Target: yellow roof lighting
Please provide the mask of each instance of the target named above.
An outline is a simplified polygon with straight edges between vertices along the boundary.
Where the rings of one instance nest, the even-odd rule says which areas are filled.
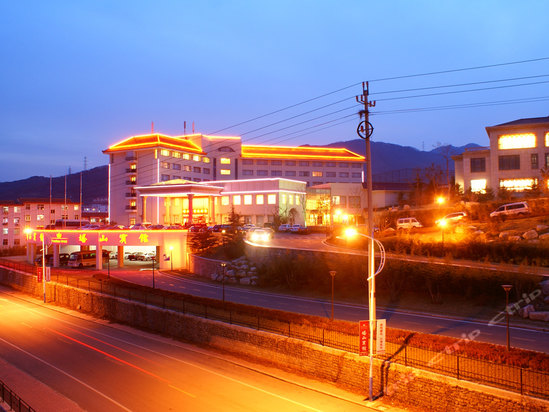
[[[320,160],[335,160],[358,161],[364,161],[364,157],[357,154],[345,148],[310,147],[269,146],[255,145],[242,145],[242,158],[268,158],[283,159]]]
[[[102,152],[105,153],[110,153],[122,151],[135,150],[141,149],[162,147],[189,152],[200,154],[206,154],[197,145],[186,139],[182,136],[178,136],[174,137],[161,134],[148,134],[129,137],[112,145],[107,149]]]

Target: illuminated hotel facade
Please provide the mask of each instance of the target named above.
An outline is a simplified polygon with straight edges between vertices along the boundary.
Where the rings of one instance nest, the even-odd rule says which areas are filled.
[[[466,149],[462,154],[452,157],[455,163],[455,170],[456,182],[464,191],[483,192],[490,187],[496,192],[501,188],[518,192],[528,189],[540,184],[542,180],[541,168],[549,169],[549,117],[521,119],[486,128],[490,142],[490,146],[486,147]]]
[[[233,205],[236,213],[244,216],[244,222],[261,225],[273,219],[276,214],[289,217],[295,223],[304,223],[306,186],[335,182],[361,183],[364,157],[343,148],[243,145],[240,137],[230,136],[210,136],[199,134],[180,136],[169,136],[161,134],[150,134],[127,138],[111,146],[102,152],[109,155],[109,211],[110,221],[126,225],[142,222],[165,224],[183,224],[191,222],[225,223]]]

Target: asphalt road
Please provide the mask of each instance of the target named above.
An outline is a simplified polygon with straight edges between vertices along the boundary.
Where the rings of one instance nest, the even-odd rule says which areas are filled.
[[[492,325],[485,321],[480,321],[473,318],[462,319],[448,316],[439,316],[427,313],[422,313],[377,307],[377,317],[387,319],[387,326],[401,329],[448,336],[461,339],[463,334],[476,336],[475,340],[479,341],[506,345],[506,323],[500,320]],[[329,317],[331,313],[331,301],[270,293],[262,291],[225,285],[225,300],[233,302],[318,316]],[[155,271],[155,284],[157,288],[217,299],[222,299],[222,285],[204,282],[162,272]],[[549,353],[549,327],[545,329],[536,329],[517,326],[510,326],[511,346],[526,349]],[[362,305],[334,302],[334,317],[343,320],[356,321],[368,319],[368,305]],[[151,286],[152,280],[151,271],[144,270],[139,272],[133,271],[112,271],[111,275],[134,283]]]
[[[37,300],[0,286],[0,367],[0,379],[4,379],[9,366],[21,373],[20,385],[9,385],[33,407],[41,411],[81,410],[102,411],[165,411],[174,410],[197,411],[348,411],[369,410],[359,396],[348,395],[344,400],[334,388],[315,383],[291,375],[275,376],[272,371],[258,370],[256,366],[187,344],[80,315],[66,310],[42,304]],[[46,401],[53,393],[72,400],[52,405]],[[333,394],[327,394],[327,387]]]

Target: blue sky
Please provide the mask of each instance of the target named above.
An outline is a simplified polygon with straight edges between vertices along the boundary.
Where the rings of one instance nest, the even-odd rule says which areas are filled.
[[[307,1],[53,1],[3,2],[0,9],[4,18],[0,27],[2,63],[0,67],[0,181],[10,181],[36,175],[63,175],[70,166],[73,172],[81,170],[86,156],[88,169],[109,162],[100,151],[124,137],[150,132],[153,120],[157,133],[181,134],[186,120],[188,133],[194,121],[196,132],[242,135],[244,143],[293,145],[320,144],[356,139],[356,120],[353,96],[361,93],[360,81],[370,80],[371,98],[378,100],[370,118],[375,127],[374,140],[431,150],[437,143],[459,146],[469,143],[488,144],[484,127],[526,117],[549,116],[549,60],[382,81],[378,79],[545,58],[549,57],[547,22],[549,2],[543,1]],[[339,89],[345,90],[235,127],[228,127]],[[413,112],[409,109],[439,107],[500,101],[484,106]],[[479,82],[475,85],[393,93],[387,92]],[[499,88],[450,94],[446,92],[490,87]],[[410,95],[444,93],[420,98],[402,98]],[[512,99],[540,99],[510,104]]]

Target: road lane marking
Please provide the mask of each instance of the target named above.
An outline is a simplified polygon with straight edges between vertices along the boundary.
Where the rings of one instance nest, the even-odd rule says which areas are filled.
[[[0,342],[1,341],[10,346],[43,363],[57,371],[79,383],[85,387],[101,396],[114,404],[118,406],[125,411],[132,412],[132,411],[110,397],[89,385],[79,379],[57,367],[43,359],[42,359],[35,355],[12,343],[0,338]]]

